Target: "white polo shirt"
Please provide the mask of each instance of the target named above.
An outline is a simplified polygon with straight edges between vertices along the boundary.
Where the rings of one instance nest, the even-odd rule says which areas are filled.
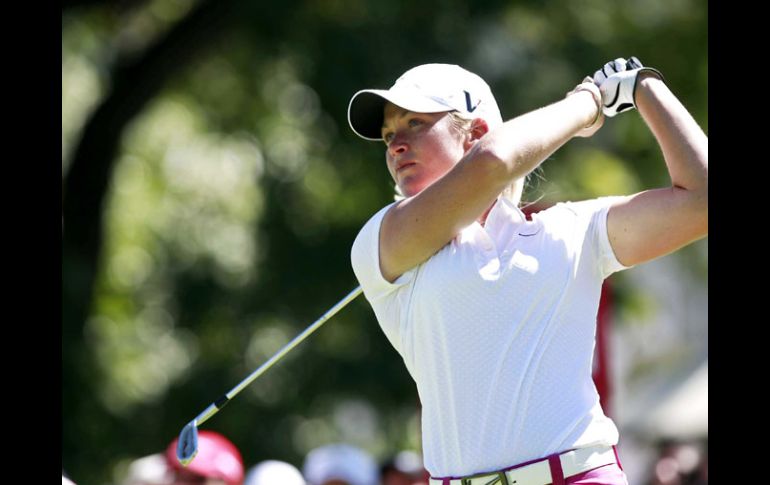
[[[353,269],[387,338],[402,357],[416,385],[422,405],[422,429],[424,465],[433,477],[460,476],[499,469],[562,451],[596,444],[617,445],[618,431],[613,422],[603,414],[591,374],[597,315],[602,281],[613,272],[627,268],[618,262],[608,241],[606,223],[608,206],[615,198],[607,197],[575,203],[560,203],[527,219],[511,202],[501,198],[490,211],[484,228],[476,221],[426,261],[390,283],[381,274],[379,264],[379,232],[382,218],[392,204],[379,211],[365,224],[353,244],[351,255]]]

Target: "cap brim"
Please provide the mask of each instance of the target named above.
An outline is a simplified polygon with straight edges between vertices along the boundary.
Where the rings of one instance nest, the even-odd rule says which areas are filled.
[[[382,140],[382,129],[384,118],[384,108],[386,103],[390,102],[400,107],[414,112],[427,113],[450,111],[454,109],[430,98],[412,93],[389,90],[378,90],[370,89],[357,92],[351,99],[348,109],[348,119],[350,127],[358,136],[367,140],[376,141]]]

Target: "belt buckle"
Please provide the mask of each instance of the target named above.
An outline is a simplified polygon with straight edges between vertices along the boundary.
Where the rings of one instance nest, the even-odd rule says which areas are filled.
[[[461,485],[474,485],[472,482],[475,478],[488,477],[492,475],[496,475],[493,479],[483,484],[477,484],[480,485],[510,485],[506,474],[503,470],[491,473],[486,473],[474,476],[461,479]]]

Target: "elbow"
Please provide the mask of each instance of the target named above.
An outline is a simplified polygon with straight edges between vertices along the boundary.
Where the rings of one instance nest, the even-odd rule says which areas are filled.
[[[703,166],[703,177],[701,186],[695,193],[695,204],[699,219],[702,225],[703,231],[702,235],[705,236],[708,232],[708,168],[707,157]]]
[[[697,233],[699,237],[704,237],[708,235],[708,188],[707,184],[703,189],[693,194],[692,209],[693,220],[697,229]]]
[[[700,219],[699,217],[701,232],[701,236],[707,236],[709,232],[709,207],[708,184],[703,192],[699,206],[700,212],[699,211]]]
[[[707,159],[701,165],[701,169],[697,177],[692,178],[688,184],[676,185],[674,187],[680,194],[683,197],[681,206],[687,216],[687,220],[692,226],[698,237],[705,237],[708,233],[708,172]]]
[[[702,188],[694,189],[685,189],[678,186],[674,186],[675,198],[679,201],[667,209],[678,213],[676,218],[678,226],[688,234],[690,240],[694,240],[699,239],[708,235],[708,188],[705,184]]]
[[[708,209],[707,207],[698,213],[695,220],[697,229],[696,233],[698,238],[702,238],[708,236]]]

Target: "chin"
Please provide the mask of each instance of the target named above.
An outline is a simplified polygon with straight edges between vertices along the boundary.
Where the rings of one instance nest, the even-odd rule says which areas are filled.
[[[418,182],[413,180],[409,182],[404,180],[405,183],[399,184],[400,191],[406,197],[411,197],[417,194],[423,190],[427,185]]]

